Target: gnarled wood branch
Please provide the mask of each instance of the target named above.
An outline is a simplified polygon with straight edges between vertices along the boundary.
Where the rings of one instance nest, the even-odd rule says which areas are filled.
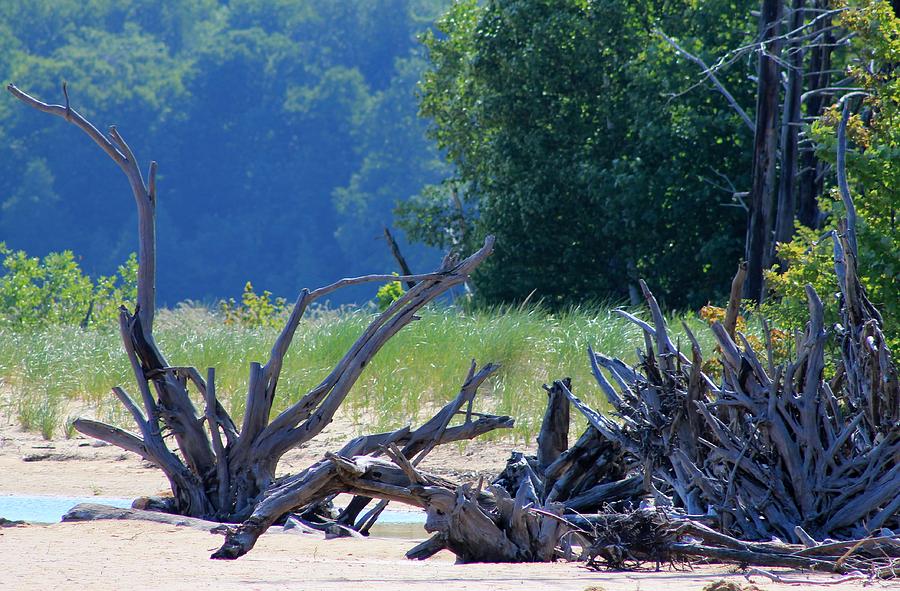
[[[138,385],[143,409],[120,388],[113,391],[139,426],[140,437],[94,421],[76,420],[74,428],[141,455],[161,468],[171,482],[177,512],[191,516],[229,521],[241,520],[252,513],[258,496],[272,483],[278,461],[286,451],[316,436],[332,419],[370,360],[392,336],[415,319],[420,308],[466,281],[473,270],[492,252],[493,238],[488,236],[482,248],[463,261],[448,256],[434,273],[398,277],[384,274],[342,279],[324,287],[302,291],[265,364],[252,363],[241,431],[216,398],[214,370],[208,370],[206,382],[194,367],[171,367],[153,340],[153,319],[155,315],[157,166],[152,162],[145,182],[132,149],[114,126],[106,136],[70,105],[68,89],[64,87],[65,105],[47,104],[9,84],[8,91],[25,104],[40,111],[64,118],[88,135],[123,171],[133,192],[137,208],[139,252],[138,295],[133,314],[123,307],[120,314],[120,328],[123,344]],[[289,408],[270,419],[285,356],[306,309],[314,302],[346,286],[399,280],[414,284],[402,297],[377,316],[324,380]],[[448,416],[442,416],[438,428],[414,432],[421,451],[442,441],[471,437],[512,423],[508,418],[488,416],[447,429]],[[199,391],[206,409],[198,413],[188,391],[189,383]],[[169,449],[162,436],[164,430],[173,435],[178,452]],[[478,384],[493,370],[487,367],[475,379]],[[440,441],[426,440],[429,435]]]

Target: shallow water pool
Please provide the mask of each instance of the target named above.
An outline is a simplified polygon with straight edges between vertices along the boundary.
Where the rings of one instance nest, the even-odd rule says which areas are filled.
[[[0,495],[0,517],[13,521],[25,521],[30,523],[45,524],[60,522],[63,515],[76,505],[83,503],[103,504],[121,508],[131,508],[132,499],[101,497],[68,497],[56,496]],[[425,515],[420,511],[393,511],[388,509],[384,511],[371,531],[373,536],[396,537],[413,537],[425,535],[424,527]]]
[[[130,508],[132,503],[131,499],[101,497],[71,497],[49,496],[32,496],[16,495],[14,496],[0,496],[0,517],[13,521],[25,521],[33,523],[54,523],[59,522],[64,514],[77,504],[86,503],[92,503],[108,505],[123,508]]]

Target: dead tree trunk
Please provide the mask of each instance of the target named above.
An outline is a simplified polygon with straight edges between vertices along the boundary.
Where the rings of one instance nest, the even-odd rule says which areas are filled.
[[[771,242],[773,197],[776,159],[778,101],[780,85],[779,73],[780,32],[782,17],[782,0],[763,0],[760,18],[760,48],[758,62],[758,85],[752,171],[752,185],[748,203],[749,213],[745,251],[745,258],[748,262],[748,275],[744,287],[744,297],[760,302],[763,296],[763,270],[767,268]]]
[[[827,102],[827,95],[822,91],[829,86],[831,78],[831,57],[835,39],[831,32],[831,15],[825,12],[816,18],[813,25],[814,43],[808,51],[810,57],[807,69],[806,110],[805,114],[807,121],[817,118],[821,115]],[[804,225],[810,228],[818,228],[819,218],[819,210],[818,203],[824,189],[824,165],[816,156],[814,146],[808,145],[801,150],[798,174],[798,220]],[[816,0],[815,7],[818,11],[827,11],[830,4],[828,0]]]
[[[803,65],[804,49],[801,41],[793,40],[787,47],[788,78],[782,110],[782,124],[780,146],[780,173],[775,226],[775,243],[788,243],[793,236],[797,205],[797,195],[796,186],[798,166],[799,132],[802,124],[801,99],[803,84]],[[794,31],[799,30],[804,22],[805,10],[805,0],[793,0],[791,8],[789,30]]]
[[[8,91],[29,107],[64,118],[87,134],[119,166],[129,181],[137,205],[139,250],[138,297],[133,314],[123,307],[120,313],[120,334],[140,392],[140,405],[121,387],[112,389],[139,427],[139,436],[89,419],[77,419],[73,426],[82,433],[138,454],[164,470],[175,498],[174,509],[183,515],[226,521],[241,521],[252,513],[258,497],[273,482],[278,461],[286,451],[314,438],[331,420],[369,361],[393,335],[416,318],[416,312],[429,302],[466,281],[470,273],[492,252],[493,238],[488,236],[482,249],[463,261],[448,256],[436,272],[416,276],[372,275],[341,280],[319,289],[302,291],[265,364],[252,362],[243,420],[239,428],[216,398],[214,369],[208,370],[205,378],[193,367],[171,367],[154,342],[156,228],[156,162],[151,162],[145,183],[132,150],[113,126],[107,137],[70,106],[65,86],[66,105],[45,104],[9,84]],[[374,320],[323,381],[294,404],[270,420],[283,361],[302,316],[310,304],[344,286],[398,280],[416,284]],[[454,431],[445,431],[441,436],[471,437],[511,422],[507,417],[485,416]],[[189,386],[198,392],[206,407],[200,414],[189,397]],[[401,440],[410,434],[401,430],[379,438]],[[169,449],[163,434],[173,434],[178,451]],[[441,442],[432,440],[419,443],[432,446]]]

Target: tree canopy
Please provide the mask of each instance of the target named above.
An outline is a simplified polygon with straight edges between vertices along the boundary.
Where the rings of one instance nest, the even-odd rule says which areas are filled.
[[[676,34],[683,45],[712,57],[751,38],[750,4],[725,1],[656,2],[511,0],[481,4],[472,1],[457,3],[424,38],[431,64],[422,84],[421,114],[434,119],[431,133],[457,170],[448,183],[465,195],[478,233],[490,232],[498,235],[497,255],[487,265],[478,282],[481,295],[490,300],[524,300],[533,289],[536,297],[552,305],[595,299],[623,299],[641,276],[669,295],[671,305],[701,304],[726,283],[739,257],[744,216],[734,205],[727,183],[743,184],[749,170],[748,146],[753,136],[722,96],[712,92],[685,92],[698,82],[696,66],[680,60],[659,33]],[[446,200],[446,191],[432,190],[405,209],[407,225],[416,226],[437,219],[435,204]],[[748,102],[753,94],[745,71],[736,69],[727,80],[733,93]]]
[[[433,266],[437,247],[471,251],[488,232],[497,235],[497,251],[475,277],[476,294],[483,303],[541,301],[552,307],[599,300],[638,301],[637,278],[645,278],[671,307],[698,307],[723,295],[743,251],[749,214],[741,195],[763,183],[751,182],[759,41],[758,0],[343,0],[334,2],[237,0],[39,1],[11,0],[0,5],[0,76],[51,102],[61,101],[60,82],[68,81],[73,105],[95,121],[116,124],[143,160],[159,159],[160,302],[235,296],[246,283],[289,298],[300,286],[320,284],[342,275],[395,269],[381,226],[399,224],[403,250],[415,271]],[[826,197],[832,181],[836,112],[828,107],[854,84],[870,94],[851,121],[850,176],[862,215],[863,280],[880,306],[896,300],[896,16],[885,1],[851,0],[852,12],[824,0],[796,1],[781,6],[778,28],[801,27],[778,37],[785,45],[769,107],[784,100],[783,118],[769,118],[768,132],[780,131],[781,143],[771,142],[765,186],[776,228],[765,227],[765,265],[794,263],[793,275],[769,276],[777,296],[803,292],[811,243],[836,219]],[[0,101],[0,235],[10,248],[40,255],[71,249],[87,273],[111,275],[134,249],[133,214],[125,187],[88,142],[5,101]],[[789,242],[795,215],[809,228],[776,255],[775,241]],[[370,299],[375,293],[347,292],[346,299]],[[701,68],[700,63],[714,64],[715,79]]]

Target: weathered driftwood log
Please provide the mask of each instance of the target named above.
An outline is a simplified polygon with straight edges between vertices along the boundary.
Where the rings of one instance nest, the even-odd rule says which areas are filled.
[[[82,503],[75,506],[63,515],[62,522],[94,521],[101,520],[125,520],[148,521],[181,527],[188,527],[214,533],[219,531],[223,527],[221,523],[189,517],[133,508],[122,508],[93,503]]]
[[[241,521],[251,514],[261,493],[273,482],[278,461],[286,451],[314,438],[332,419],[372,356],[399,330],[416,319],[416,313],[429,302],[465,282],[472,271],[492,252],[493,237],[486,238],[483,248],[462,262],[449,255],[435,272],[416,276],[372,275],[341,280],[319,289],[302,291],[266,363],[252,363],[242,425],[238,426],[216,398],[214,369],[208,369],[205,379],[195,367],[171,367],[154,341],[156,229],[156,162],[151,162],[146,183],[132,151],[116,128],[111,126],[108,137],[72,108],[64,85],[65,105],[45,104],[9,84],[8,92],[30,107],[63,118],[83,131],[118,165],[129,181],[137,206],[139,251],[138,294],[133,314],[122,306],[119,331],[140,392],[140,405],[120,386],[112,390],[139,427],[138,435],[93,420],[79,419],[73,423],[78,431],[136,453],[159,467],[168,477],[174,497],[174,508],[179,514],[223,521]],[[284,360],[302,316],[310,304],[344,286],[397,280],[415,284],[372,322],[323,381],[294,404],[269,420]],[[442,437],[468,438],[509,422],[506,417],[485,417],[452,430],[423,430],[416,445],[424,449],[439,442],[426,440],[426,436],[440,432]],[[189,387],[197,391],[206,408],[200,413],[189,396]],[[374,438],[399,441],[412,434],[401,431]],[[163,435],[172,435],[178,451],[170,450]]]
[[[526,480],[533,489],[536,499],[541,503],[560,503],[566,514],[604,511],[615,505],[623,508],[636,507],[644,491],[639,475],[629,474],[629,464],[635,464],[635,459],[627,457],[619,443],[603,438],[593,425],[589,425],[583,434],[569,448],[568,437],[570,426],[570,401],[565,392],[571,392],[571,380],[567,378],[544,387],[548,395],[548,403],[537,440],[538,448],[534,457],[514,451],[503,471],[492,484],[505,490],[514,496]]]
[[[526,480],[514,499],[501,487],[458,486],[443,479],[418,470],[394,443],[383,449],[390,461],[370,455],[350,458],[331,453],[322,461],[268,491],[252,516],[239,526],[230,526],[224,544],[212,557],[219,559],[235,559],[248,552],[262,533],[289,507],[307,504],[337,493],[347,493],[405,503],[424,508],[427,514],[425,529],[436,535],[409,551],[408,558],[424,559],[445,548],[455,553],[461,562],[485,561],[501,562],[547,561],[559,554],[558,544],[567,526],[559,518],[563,510],[561,505],[553,503],[545,504],[541,513],[530,510],[537,501]]]
[[[821,300],[811,287],[807,287],[810,317],[804,336],[797,334],[794,360],[775,366],[770,342],[764,362],[742,334],[738,345],[718,322],[712,329],[721,352],[723,374],[719,384],[702,372],[700,347],[688,329],[693,351],[689,362],[672,345],[662,313],[646,285],[642,285],[654,319],[654,327],[641,322],[648,344],[636,370],[615,359],[591,352],[597,380],[620,420],[615,422],[590,409],[559,382],[573,403],[605,439],[618,443],[627,453],[641,461],[644,489],[654,496],[659,506],[677,506],[688,513],[717,515],[722,529],[744,539],[767,539],[773,536],[786,540],[862,537],[883,527],[900,528],[900,393],[896,371],[880,328],[880,318],[868,302],[856,275],[851,232],[834,234],[835,264],[840,283],[842,324],[834,329],[841,343],[841,362],[830,380],[824,377],[826,330]]]

